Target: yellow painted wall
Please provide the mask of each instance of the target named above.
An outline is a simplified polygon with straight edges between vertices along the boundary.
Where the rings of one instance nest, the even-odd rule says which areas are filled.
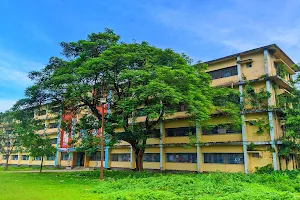
[[[144,169],[160,169],[160,162],[143,162],[143,165]]]
[[[176,163],[166,162],[165,165],[165,169],[168,170],[175,170],[190,171],[197,171],[197,164],[195,163]]]
[[[246,135],[246,141],[252,142],[257,141],[270,141],[270,135],[269,131],[263,131],[265,132],[261,134],[257,134],[256,132],[258,128],[257,127],[257,126],[250,125],[250,123],[246,121],[248,121],[255,120],[264,118],[267,119],[268,119],[268,114],[266,113],[252,113],[254,114],[249,114],[245,115]]]
[[[224,172],[244,172],[244,164],[218,164],[202,163],[201,166],[201,171],[204,172],[213,172],[217,171]]]
[[[147,144],[159,144],[160,142],[160,138],[148,138],[147,141],[146,145]]]
[[[99,161],[89,161],[89,162],[88,166],[91,167],[100,167],[101,166],[101,162]]]
[[[113,168],[131,168],[130,163],[131,162],[121,162],[111,161],[110,166]]]
[[[248,169],[249,167],[249,172],[255,172],[255,167],[259,167],[259,168],[273,163],[272,154],[270,151],[260,151],[261,158],[260,156],[260,158],[252,157],[250,153],[248,153],[248,160],[249,164]]]
[[[66,166],[71,166],[72,164],[72,159],[71,161],[65,160],[61,160],[61,161],[60,165],[63,166],[68,167]]]
[[[113,149],[112,147],[111,152],[111,154],[122,153],[130,153],[130,148],[115,148]]]
[[[226,134],[210,135],[202,135],[201,138],[201,142],[220,142],[237,141],[242,141],[242,134],[240,133],[238,134]]]
[[[194,147],[189,148],[179,147],[166,147],[165,149],[165,153],[196,153],[196,148]]]
[[[184,136],[180,137],[181,136],[177,136],[175,137],[165,137],[165,144],[181,143],[188,143],[190,142],[190,138],[188,136]]]
[[[160,153],[160,148],[146,148],[145,151],[145,153]]]
[[[253,60],[251,68],[246,68],[246,64],[241,64],[241,70],[242,74],[246,77],[247,80],[259,79],[258,78],[266,74],[265,72],[264,61],[264,56],[263,51],[259,51],[261,52],[258,52],[242,56],[241,55],[241,60],[253,59],[251,60]]]

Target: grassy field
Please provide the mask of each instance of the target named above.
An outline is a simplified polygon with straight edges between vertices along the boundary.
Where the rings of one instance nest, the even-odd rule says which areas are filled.
[[[157,173],[153,174],[122,171],[105,171],[106,180],[102,182],[98,181],[98,171],[72,172],[66,172],[36,173],[5,172],[0,171],[0,199],[7,200],[41,200],[48,199],[58,200],[62,199],[66,200],[73,199],[121,199],[143,199],[147,200],[156,199],[255,199],[259,200],[264,199],[300,199],[300,171],[274,173],[270,174],[251,174],[253,175],[216,173],[206,174],[163,174]]]
[[[9,166],[8,170],[6,171],[38,171],[40,170],[40,166],[29,166],[31,167],[25,166]],[[53,167],[43,166],[43,170],[60,170],[60,168]],[[4,166],[0,166],[0,171],[5,171],[5,167]]]

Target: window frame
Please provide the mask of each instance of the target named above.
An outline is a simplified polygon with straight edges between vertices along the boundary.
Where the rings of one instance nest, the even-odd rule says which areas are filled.
[[[225,78],[238,75],[237,65],[232,65],[234,66],[231,66],[224,68],[216,70],[206,72],[210,75],[212,79],[213,80],[223,78]]]
[[[197,163],[197,153],[167,153],[165,154],[166,158],[166,162],[173,163],[193,163],[193,164]],[[173,157],[171,161],[170,156],[174,156]],[[190,161],[187,161],[188,160]]]
[[[165,131],[166,137],[187,137],[190,135],[187,133],[192,133],[192,135],[196,135],[196,127],[179,127],[177,128],[166,128]],[[170,130],[171,131],[176,131],[171,134]],[[182,131],[181,133],[179,132]]]

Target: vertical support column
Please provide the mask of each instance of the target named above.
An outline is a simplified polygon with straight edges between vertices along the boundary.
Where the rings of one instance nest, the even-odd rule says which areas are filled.
[[[274,171],[275,170],[277,170],[277,158],[276,151],[275,138],[274,134],[273,119],[273,112],[269,110],[268,109],[268,114],[270,130],[270,137],[271,141],[270,142],[271,146],[274,150],[274,152],[272,152],[273,162]],[[265,49],[264,52],[264,57],[265,71],[268,78],[269,75],[268,56],[269,54],[269,53],[267,49]],[[270,93],[271,93],[271,85],[269,80],[266,80],[266,91]],[[268,99],[268,106],[271,106],[271,95]]]
[[[44,131],[43,135],[46,136],[47,125],[48,121],[48,103],[46,106],[46,117],[44,123]]]
[[[57,166],[59,162],[59,152],[58,150],[60,142],[60,130],[62,119],[62,105],[61,103],[60,108],[59,117],[57,131],[57,136],[56,151],[56,155],[54,163],[54,166]]]
[[[108,144],[110,140],[108,136],[105,141],[106,145],[105,146],[105,153],[104,168],[110,168],[109,163],[110,156],[109,151],[109,146],[106,144]],[[108,93],[107,100],[108,106],[107,113],[108,119],[110,116],[111,111],[110,107],[111,99],[112,94],[111,89]]]
[[[241,114],[242,122],[242,143],[243,147],[244,163],[244,171],[247,175],[248,173],[248,157],[247,148],[246,135],[245,118],[244,113]],[[238,77],[239,81],[242,81],[242,77],[240,61],[240,56],[237,56],[237,61]],[[239,85],[240,99],[240,103],[244,102],[243,101],[243,96],[242,98],[243,91],[243,87],[240,83]]]
[[[105,157],[104,168],[107,168],[105,169],[110,168],[109,163],[109,154],[110,156],[109,152],[109,148],[107,145],[105,148]],[[110,140],[106,140],[106,143],[110,142],[108,141]]]
[[[22,152],[18,151],[18,161],[17,165],[21,165],[22,158],[21,157],[21,153]]]
[[[133,167],[135,157],[134,154],[132,146],[130,146],[130,169],[134,169],[134,165]]]
[[[160,141],[159,145],[160,149],[160,170],[164,170],[164,156],[163,141],[164,136],[163,129],[163,122],[164,121],[160,120]]]
[[[200,172],[201,170],[201,160],[202,160],[200,145],[200,136],[199,123],[200,122],[196,121],[196,141],[197,157],[197,172]]]

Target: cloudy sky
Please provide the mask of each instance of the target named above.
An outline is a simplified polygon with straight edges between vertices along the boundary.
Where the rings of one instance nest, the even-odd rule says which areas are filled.
[[[296,63],[300,62],[300,0],[253,0],[249,1],[243,0],[117,0],[56,0],[46,1],[28,0],[24,1],[0,0],[0,111],[8,110],[16,100],[24,97],[24,89],[32,83],[26,76],[29,71],[42,68],[51,56],[60,56],[59,41],[73,41],[85,38],[88,33],[104,31],[105,26],[114,29],[116,33],[120,35],[122,40],[128,42],[133,40],[140,41],[147,41],[153,45],[163,48],[171,48],[178,52],[183,52],[192,57],[195,61],[199,60],[206,61],[230,54],[273,43],[278,44]]]

